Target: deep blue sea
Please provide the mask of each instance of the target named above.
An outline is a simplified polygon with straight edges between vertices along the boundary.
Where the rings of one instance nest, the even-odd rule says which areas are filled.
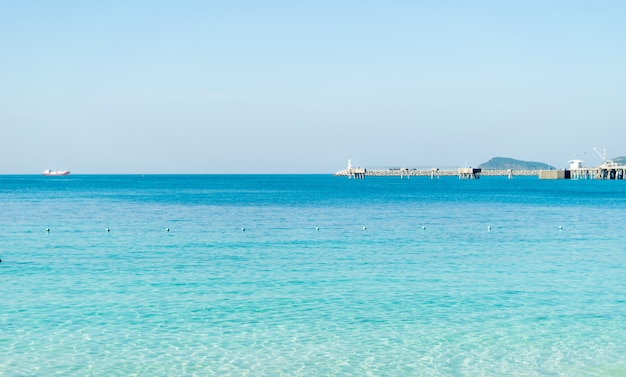
[[[0,176],[0,376],[581,376],[626,376],[626,181],[556,181],[527,177],[483,177],[479,180],[379,177],[358,180],[322,175],[73,175],[65,177]]]

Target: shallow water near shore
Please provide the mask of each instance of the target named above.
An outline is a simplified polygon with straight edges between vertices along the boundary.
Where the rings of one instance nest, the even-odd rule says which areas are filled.
[[[626,374],[626,237],[626,181],[550,181],[529,177],[484,177],[478,180],[382,177],[359,180],[320,175],[130,175],[90,176],[74,175],[65,177],[0,176],[0,282],[3,290],[0,308],[0,376],[32,375],[97,376],[119,375],[218,376],[351,376],[481,376],[485,375],[538,376],[617,376]]]

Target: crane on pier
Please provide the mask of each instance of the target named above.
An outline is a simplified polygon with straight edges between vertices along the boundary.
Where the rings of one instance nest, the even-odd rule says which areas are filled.
[[[612,167],[616,165],[614,161],[610,159],[608,160],[607,161],[606,153],[606,149],[603,149],[603,154],[602,154],[594,147],[593,149],[603,161],[602,165],[600,166],[603,168],[608,168]]]

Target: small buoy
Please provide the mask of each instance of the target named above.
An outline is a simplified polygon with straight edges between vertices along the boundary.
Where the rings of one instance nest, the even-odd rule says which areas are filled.
[[[364,232],[366,229],[366,228],[364,225],[362,229]]]
[[[422,226],[421,229],[424,230],[427,228],[424,226]]]
[[[561,230],[564,228],[561,226],[558,227],[560,231]]]
[[[242,227],[241,230],[243,232],[245,232],[245,227]]]
[[[50,231],[49,228],[46,228],[45,231],[48,232]]]
[[[108,228],[106,228],[106,232],[110,232],[110,229]]]
[[[164,229],[168,232],[171,230],[168,228]]]
[[[315,230],[318,231],[319,231],[319,227],[316,227]]]
[[[491,226],[488,226],[487,229],[489,231],[491,231]]]

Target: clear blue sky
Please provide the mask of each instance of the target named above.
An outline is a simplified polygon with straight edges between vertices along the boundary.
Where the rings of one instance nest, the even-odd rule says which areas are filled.
[[[560,167],[577,156],[593,166],[601,162],[592,148],[606,149],[610,157],[626,154],[626,1],[447,1],[443,0],[421,1],[41,1],[0,1],[0,174],[27,173],[39,174],[44,168],[69,169],[74,173],[331,173],[344,168],[349,158],[363,166],[475,166],[495,156],[545,162]]]

